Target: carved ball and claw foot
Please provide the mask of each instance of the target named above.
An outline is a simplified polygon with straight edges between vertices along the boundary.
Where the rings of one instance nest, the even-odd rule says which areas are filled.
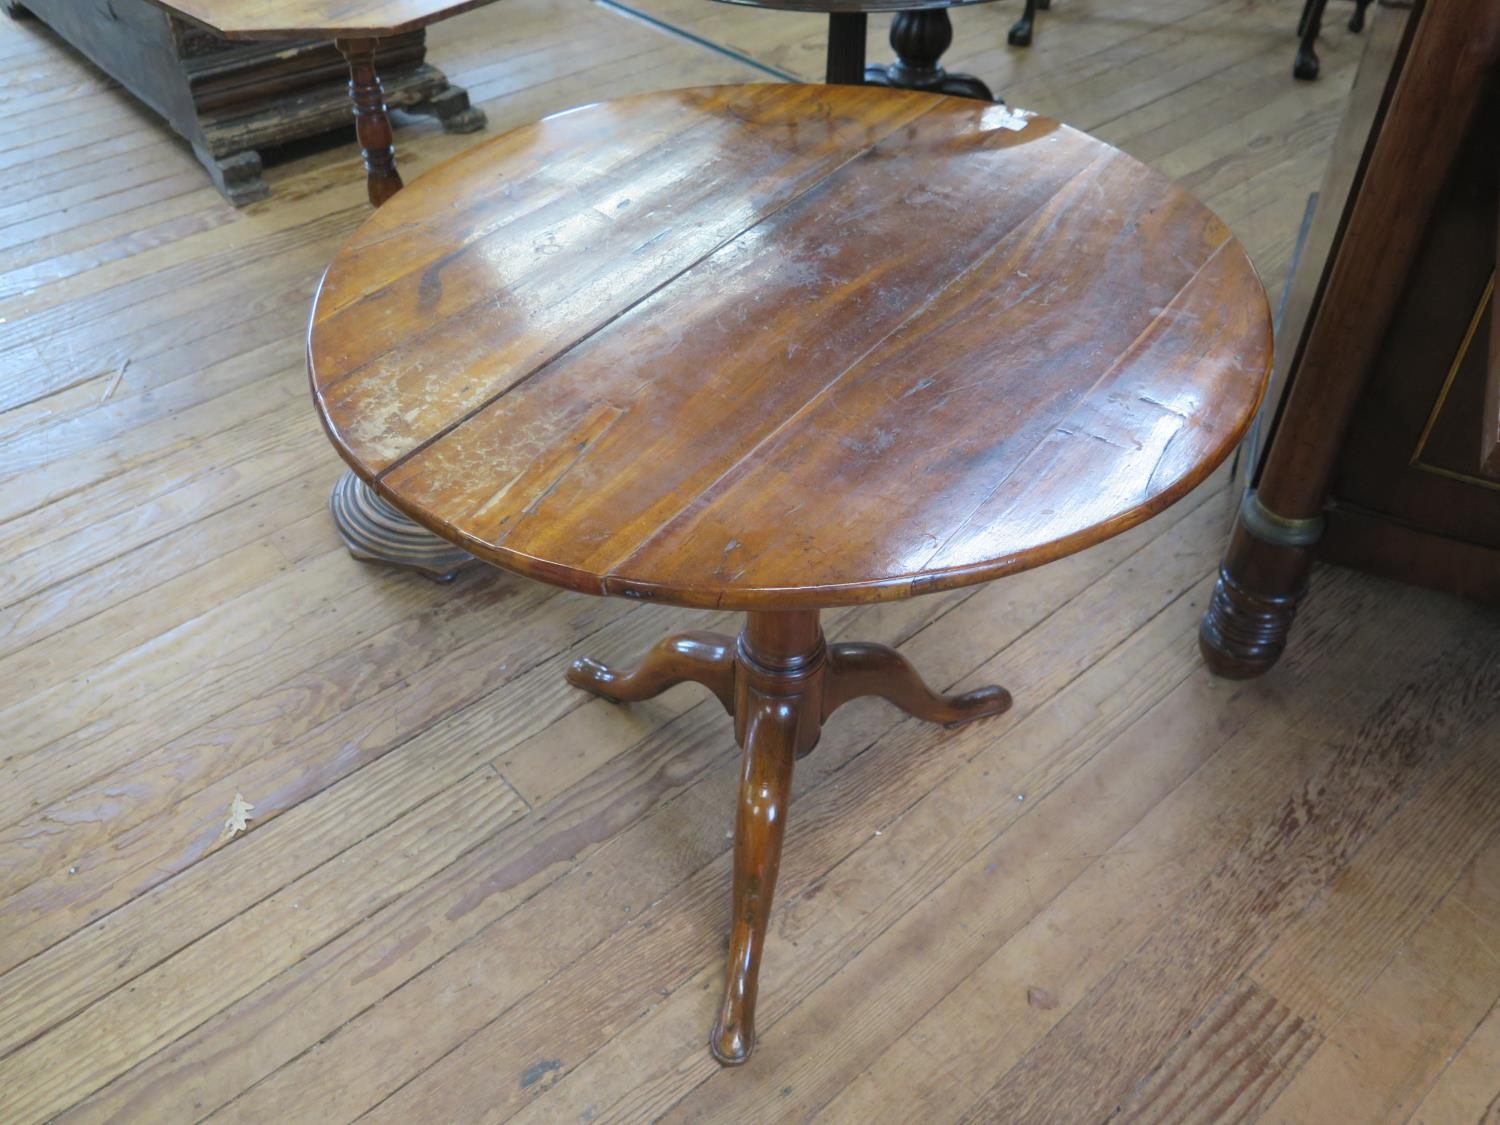
[[[660,640],[634,669],[618,672],[587,658],[576,661],[566,677],[573,685],[616,702],[641,701],[687,680],[707,686],[733,717],[736,737],[742,748],[742,771],[735,819],[732,923],[724,998],[708,1046],[723,1066],[740,1065],[749,1058],[755,1043],[754,1017],[758,975],[781,853],[794,760],[815,748],[823,723],[840,705],[863,696],[880,696],[918,719],[951,726],[1005,712],[1012,702],[1008,691],[992,686],[952,696],[933,692],[904,657],[884,644],[825,643],[817,611],[750,612],[738,639],[711,633],[683,633]]]

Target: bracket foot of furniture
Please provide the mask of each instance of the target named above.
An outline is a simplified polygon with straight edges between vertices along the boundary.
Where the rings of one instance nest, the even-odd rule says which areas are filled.
[[[338,533],[351,555],[360,561],[377,562],[416,571],[438,582],[451,581],[462,567],[473,561],[472,556],[416,524],[378,495],[363,481],[347,470],[341,476],[330,493],[329,508]]]
[[[445,83],[443,89],[433,96],[410,106],[412,112],[436,117],[446,133],[463,134],[479,131],[487,127],[487,119],[484,111],[471,105],[467,91]]]
[[[741,1065],[749,1058],[755,1043],[754,1016],[759,968],[781,853],[794,760],[816,747],[824,721],[842,704],[864,696],[880,696],[917,719],[952,726],[1005,712],[1011,705],[1010,693],[995,685],[952,696],[934,692],[901,654],[885,645],[861,643],[825,643],[817,611],[751,611],[738,638],[699,632],[676,634],[657,643],[635,668],[620,673],[588,658],[577,660],[566,675],[570,684],[616,702],[643,701],[680,682],[694,681],[708,688],[733,717],[736,739],[744,750],[735,826],[732,927],[724,999],[708,1046],[723,1066]]]
[[[384,95],[383,84],[376,68],[375,58],[378,41],[370,38],[356,39],[336,39],[336,45],[350,67],[349,95],[352,102],[358,141],[361,147],[366,174],[368,198],[372,206],[378,207],[402,188],[403,182],[397,170],[392,128]]]
[[[233,206],[238,207],[269,197],[271,189],[263,178],[263,164],[260,154],[254,150],[241,151],[220,156],[204,147],[194,145],[195,155],[207,171],[215,187]]]
[[[896,13],[892,21],[889,40],[896,57],[894,63],[864,67],[865,84],[953,95],[987,101],[996,101],[987,85],[975,77],[947,72],[939,64],[939,59],[952,43],[953,35],[951,20],[946,10],[941,8]]]

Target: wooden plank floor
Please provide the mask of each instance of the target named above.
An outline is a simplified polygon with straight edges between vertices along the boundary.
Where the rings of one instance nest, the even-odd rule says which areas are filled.
[[[1194,631],[1223,537],[1230,499],[1223,475],[1158,519],[1086,554],[982,589],[830,615],[831,635],[899,643],[937,683],[1006,682],[1017,707],[994,722],[945,733],[869,701],[843,710],[799,772],[762,991],[761,1050],[746,1069],[721,1072],[705,1051],[725,943],[735,749],[724,716],[690,685],[625,711],[574,693],[560,673],[577,654],[623,659],[672,627],[728,627],[726,616],[593,600],[477,569],[447,588],[353,563],[338,545],[323,506],[339,466],[307,403],[299,335],[316,275],[365,210],[357,153],[346,143],[272,166],[273,199],[233,212],[158,122],[37,25],[0,23],[0,836],[0,1123],[103,1122],[1101,1121],[1474,1122],[1500,1117],[1500,620],[1476,605],[1347,572],[1322,570],[1284,664],[1255,684],[1215,682],[1197,660]],[[1321,83],[1292,83],[1294,0],[1059,0],[1029,53],[1004,47],[1015,3],[959,10],[952,63],[988,79],[1012,101],[1086,126],[1180,179],[1225,215],[1277,292],[1346,96],[1360,42],[1330,18]],[[681,0],[630,0],[629,7],[696,40],[588,0],[507,0],[434,29],[430,54],[503,127],[581,102],[647,88],[821,73],[822,20]],[[409,176],[474,142],[413,118],[397,134]],[[252,805],[245,833],[225,831],[235,801]]]

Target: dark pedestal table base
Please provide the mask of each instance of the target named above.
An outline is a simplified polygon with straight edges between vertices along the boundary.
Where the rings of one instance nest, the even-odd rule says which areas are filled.
[[[880,696],[916,718],[950,726],[1002,713],[1012,705],[1008,691],[994,685],[955,695],[936,694],[899,652],[880,644],[824,642],[818,611],[750,612],[738,639],[711,633],[680,633],[658,642],[634,669],[620,673],[590,659],[577,660],[568,673],[569,683],[616,702],[642,702],[685,680],[708,687],[733,718],[736,738],[744,752],[735,827],[732,929],[723,1003],[708,1045],[718,1062],[730,1066],[746,1062],[755,1044],[754,1011],[760,962],[780,859],[794,759],[814,749],[824,722],[840,705],[863,696]]]
[[[864,47],[867,23],[866,13],[830,13],[826,80],[830,83],[849,85],[864,84],[953,95],[988,101],[997,100],[985,83],[973,76],[949,73],[938,62],[953,40],[953,29],[946,9],[897,12],[891,24],[889,40],[896,58],[891,64],[866,64]]]

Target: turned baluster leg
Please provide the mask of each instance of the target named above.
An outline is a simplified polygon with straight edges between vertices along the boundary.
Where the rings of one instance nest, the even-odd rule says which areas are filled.
[[[402,188],[402,181],[397,170],[392,130],[381,81],[376,69],[375,58],[378,40],[371,38],[337,39],[336,44],[350,67],[349,91],[353,106],[358,140],[362,149],[367,178],[368,197],[372,205],[378,207]]]
[[[873,65],[865,68],[865,83],[896,88],[928,91],[989,101],[997,101],[983,81],[968,75],[948,73],[939,63],[939,59],[951,44],[953,36],[951,20],[945,8],[897,12],[891,23],[889,40],[896,57],[894,62],[885,66]]]

